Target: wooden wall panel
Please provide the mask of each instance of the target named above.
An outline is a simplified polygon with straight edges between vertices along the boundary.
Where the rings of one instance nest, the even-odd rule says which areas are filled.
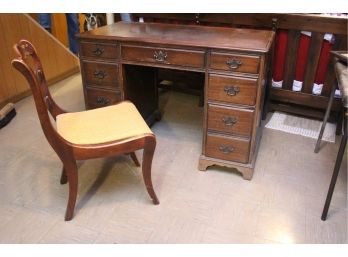
[[[0,78],[2,78],[2,82],[0,84],[0,103],[3,102],[5,102],[7,98],[9,93],[8,92],[7,88],[6,87],[7,83],[4,80],[5,77],[1,65],[0,66]],[[0,46],[1,48],[1,44]]]
[[[1,56],[0,63],[0,68],[2,71],[3,78],[2,76],[1,91],[6,92],[6,99],[10,95],[15,94],[17,91],[15,82],[15,78],[12,76],[13,72],[10,64],[12,47],[8,47],[9,42],[13,41],[13,34],[7,35],[4,33],[5,36],[0,41]],[[13,15],[0,15],[0,27],[1,31],[5,32],[10,30],[11,24],[14,24],[15,20]],[[14,33],[18,32],[14,29]]]
[[[57,38],[58,38],[61,43],[68,47],[69,43],[68,41],[67,22],[65,13],[54,13],[51,15],[52,29],[52,34]]]
[[[14,102],[30,94],[29,87],[27,83],[19,72],[12,68],[11,61],[15,56],[12,46],[21,39],[26,39],[32,42],[35,46],[41,59],[45,72],[46,78],[49,84],[54,83],[71,75],[79,71],[79,67],[78,58],[73,54],[60,42],[44,29],[32,18],[26,14],[0,14],[0,28],[4,36],[0,42],[1,55],[0,64],[1,73],[0,94],[0,108],[8,102]],[[15,24],[18,26],[13,26]]]

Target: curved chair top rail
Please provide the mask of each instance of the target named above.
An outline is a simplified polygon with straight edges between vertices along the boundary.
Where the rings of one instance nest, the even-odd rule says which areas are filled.
[[[47,109],[55,120],[56,116],[66,112],[55,103],[48,89],[47,83],[40,59],[37,54],[35,47],[28,41],[23,39],[13,46],[17,56],[12,62],[12,65],[23,74],[28,81],[36,102],[39,106],[37,108]],[[41,101],[37,101],[36,97],[42,98],[45,106],[41,106]]]

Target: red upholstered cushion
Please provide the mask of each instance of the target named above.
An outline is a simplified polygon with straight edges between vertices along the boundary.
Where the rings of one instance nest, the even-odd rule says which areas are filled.
[[[314,82],[317,84],[323,84],[326,76],[327,71],[330,58],[330,52],[332,48],[332,43],[326,40],[324,40],[322,46],[320,55],[319,59],[316,73],[315,80]]]
[[[284,76],[284,68],[286,55],[288,39],[288,31],[286,30],[280,30],[282,29],[278,30],[276,34],[275,45],[273,63],[273,76],[272,76],[274,81],[282,81]]]
[[[304,78],[305,70],[307,62],[309,50],[310,43],[311,37],[307,35],[303,34],[301,34],[299,41],[299,43],[297,55],[295,73],[295,80],[303,82]]]

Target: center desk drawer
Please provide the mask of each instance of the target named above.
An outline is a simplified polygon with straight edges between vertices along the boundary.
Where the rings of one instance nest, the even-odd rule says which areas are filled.
[[[139,62],[146,62],[162,64],[170,65],[174,65],[199,68],[204,68],[204,51],[190,50],[173,49],[167,48],[145,47],[130,46],[124,45],[122,48],[122,59],[125,60]]]
[[[208,104],[208,130],[211,130],[221,132],[225,132],[249,137],[251,134],[254,114],[253,110],[242,109],[238,109],[229,107],[223,107],[216,105]]]
[[[225,102],[252,106],[255,105],[257,89],[257,79],[226,76],[209,74],[208,97],[209,100],[213,100]]]
[[[209,157],[230,161],[233,161],[243,163],[248,163],[249,155],[249,145],[250,141],[245,139],[240,139],[234,138],[218,135],[208,133],[206,143],[206,150],[205,155]]]
[[[250,73],[257,74],[259,69],[260,60],[259,56],[246,55],[238,54],[229,54],[225,53],[211,52],[210,68],[213,69],[229,71],[246,73]]]
[[[106,88],[114,88],[118,87],[118,82],[119,66],[116,64],[108,64],[96,62],[88,61],[82,61],[82,62],[85,78],[87,85],[91,85]]]

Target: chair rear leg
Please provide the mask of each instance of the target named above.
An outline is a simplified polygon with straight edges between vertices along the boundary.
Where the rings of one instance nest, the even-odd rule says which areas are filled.
[[[151,176],[151,167],[154,153],[156,145],[156,141],[154,136],[146,138],[146,142],[144,148],[143,155],[142,170],[144,182],[148,193],[150,196],[152,200],[155,205],[159,204],[159,201],[157,197],[153,188]]]
[[[342,107],[338,114],[338,118],[336,128],[336,135],[341,135],[342,133],[343,124],[344,116],[344,111]]]
[[[60,180],[60,184],[65,184],[69,181],[68,180],[66,173],[65,167],[63,165],[62,172]]]
[[[131,158],[137,167],[140,167],[140,164],[135,154],[135,152],[131,152],[130,155]]]
[[[74,211],[76,202],[77,195],[78,181],[78,172],[76,162],[71,162],[73,163],[66,164],[64,165],[66,173],[68,179],[69,189],[69,195],[67,207],[65,216],[65,220],[68,221],[72,219],[74,215]]]

